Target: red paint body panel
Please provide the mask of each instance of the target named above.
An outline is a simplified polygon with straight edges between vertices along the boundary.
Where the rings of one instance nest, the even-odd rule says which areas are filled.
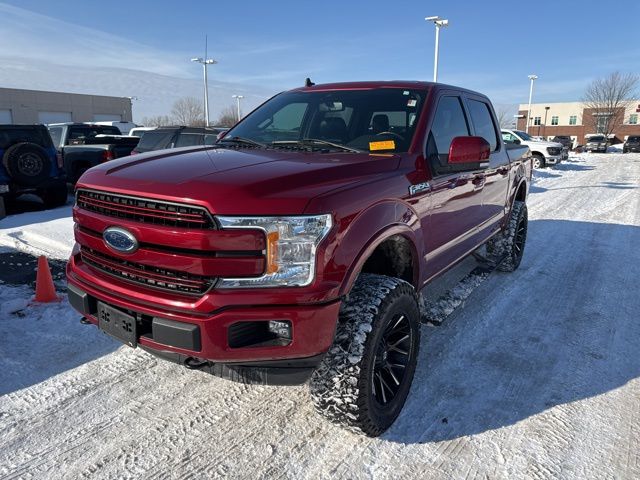
[[[460,88],[422,82],[363,82],[312,86],[310,91],[387,88],[423,89],[429,91],[408,152],[400,154],[341,153],[197,147],[149,153],[112,161],[89,170],[78,182],[77,188],[203,207],[214,217],[220,215],[269,216],[331,213],[334,225],[316,251],[316,275],[310,286],[302,287],[223,289],[214,287],[200,297],[156,290],[105,274],[84,263],[76,247],[66,269],[69,283],[101,301],[139,313],[198,325],[202,334],[202,351],[192,352],[154,343],[150,338],[140,337],[141,345],[217,361],[247,361],[303,358],[327,351],[332,341],[341,299],[347,294],[366,260],[382,241],[399,234],[409,241],[414,259],[414,286],[419,290],[433,277],[446,270],[501,229],[520,188],[527,192],[531,173],[530,158],[509,154],[500,138],[498,148],[489,156],[488,167],[436,175],[424,153],[436,106],[443,95],[479,98],[491,105],[485,97]],[[101,253],[154,268],[160,268],[213,277],[259,276],[265,269],[265,235],[259,230],[187,229],[137,222],[74,207],[76,243]],[[227,326],[237,320],[291,320],[294,340],[289,346],[230,349],[227,345]],[[112,251],[102,240],[102,232],[111,225],[125,228],[139,240],[140,250],[128,255]]]

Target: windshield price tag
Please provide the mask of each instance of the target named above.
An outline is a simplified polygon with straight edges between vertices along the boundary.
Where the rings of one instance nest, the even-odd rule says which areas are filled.
[[[393,140],[389,140],[385,141],[381,141],[369,142],[369,147],[370,151],[387,150],[391,150],[395,149],[395,141]]]

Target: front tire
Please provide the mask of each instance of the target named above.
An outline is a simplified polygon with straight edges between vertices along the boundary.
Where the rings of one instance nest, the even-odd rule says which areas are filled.
[[[402,280],[381,275],[361,274],[341,309],[334,343],[327,353],[322,363],[312,375],[310,386],[311,395],[316,410],[332,422],[356,432],[376,437],[384,432],[397,418],[407,398],[416,367],[419,349],[420,327],[420,316],[416,292],[410,284]]]
[[[546,161],[544,156],[540,154],[533,154],[533,167],[534,169],[538,169],[545,168],[546,166]]]

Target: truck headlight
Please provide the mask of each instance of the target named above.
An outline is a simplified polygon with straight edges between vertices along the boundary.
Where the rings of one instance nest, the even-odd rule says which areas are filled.
[[[266,265],[265,272],[261,277],[249,278],[221,278],[217,284],[217,288],[241,288],[264,287],[293,286],[307,286],[313,281],[315,275],[316,249],[320,242],[325,238],[332,226],[332,218],[329,214],[313,216],[261,217],[242,217],[220,216],[216,217],[223,229],[255,229],[264,230],[266,237]]]

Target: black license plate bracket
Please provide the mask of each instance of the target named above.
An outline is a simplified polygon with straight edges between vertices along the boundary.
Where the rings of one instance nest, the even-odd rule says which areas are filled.
[[[97,302],[97,312],[99,327],[102,331],[120,341],[134,348],[137,346],[137,331],[136,318],[115,308],[101,302]]]

